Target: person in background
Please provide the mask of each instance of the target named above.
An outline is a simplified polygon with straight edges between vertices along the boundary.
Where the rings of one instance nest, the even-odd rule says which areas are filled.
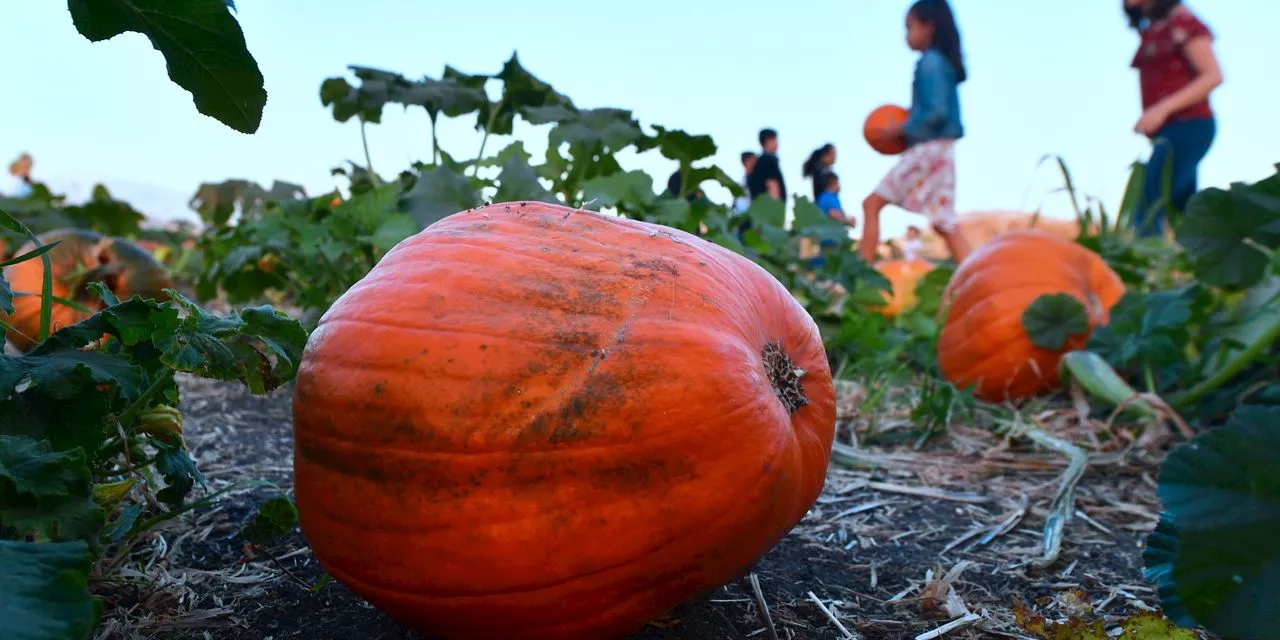
[[[32,193],[33,181],[31,177],[31,173],[33,166],[33,159],[31,155],[27,153],[22,153],[9,167],[9,173],[12,178],[14,183],[12,197],[20,199],[28,197]]]
[[[914,225],[908,226],[902,250],[904,259],[909,260],[920,260],[923,252],[923,245],[922,232],[920,228]]]
[[[836,157],[836,150],[834,144],[828,143],[812,152],[803,167],[803,177],[811,178],[812,182],[815,203],[823,192],[826,184],[826,177],[832,173]]]
[[[1197,190],[1198,165],[1207,154],[1216,134],[1216,121],[1208,97],[1224,80],[1213,47],[1213,37],[1208,27],[1178,0],[1124,0],[1124,9],[1130,24],[1140,35],[1140,46],[1130,66],[1138,70],[1143,113],[1135,126],[1135,131],[1153,140],[1153,150],[1146,165],[1141,203],[1134,216],[1135,233],[1140,237],[1160,236],[1170,204],[1180,212]],[[1165,171],[1170,173],[1169,201],[1154,207],[1165,194]]]
[[[840,183],[838,176],[833,172],[826,172],[823,178],[824,182],[822,190],[815,198],[816,206],[828,216],[834,220],[853,225],[856,221],[846,215],[839,199]]]
[[[832,219],[853,227],[857,222],[852,218],[846,215],[839,198],[840,184],[838,176],[833,172],[826,172],[824,176],[823,190],[818,195],[815,200],[816,206],[825,214]],[[825,257],[822,252],[839,244],[834,239],[823,239],[819,245],[819,254],[809,260],[811,269],[821,269],[825,264]]]
[[[749,208],[751,200],[748,183],[749,177],[756,163],[758,157],[756,153],[750,151],[746,151],[741,154],[741,161],[743,166],[744,172],[743,180],[741,184],[744,190],[744,195],[735,199],[734,204],[734,209],[736,213],[743,213]]]
[[[954,206],[955,190],[954,143],[964,136],[957,86],[967,79],[967,71],[964,64],[960,36],[952,11],[946,0],[918,0],[907,10],[906,25],[908,46],[921,54],[915,69],[911,108],[907,120],[896,130],[884,131],[885,135],[905,137],[908,147],[898,162],[863,203],[864,217],[859,252],[865,261],[875,261],[880,240],[879,217],[883,207],[891,203],[909,211],[926,215],[931,225],[945,242],[956,264],[962,262],[970,251],[959,230]]]
[[[748,177],[747,184],[749,193],[752,200],[767,194],[777,200],[785,202],[786,198],[786,189],[777,154],[778,144],[778,135],[775,130],[767,128],[761,130],[758,137],[762,151]]]

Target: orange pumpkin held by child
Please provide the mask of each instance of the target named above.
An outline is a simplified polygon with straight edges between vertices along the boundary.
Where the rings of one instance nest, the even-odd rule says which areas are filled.
[[[512,202],[459,212],[402,241],[327,311],[310,337],[297,378],[294,402],[296,499],[304,533],[325,570],[378,607],[433,638],[604,640],[622,637],[692,596],[737,579],[799,522],[821,493],[834,433],[834,389],[828,362],[815,322],[776,279],[742,256],[676,229],[542,203]]]
[[[38,238],[43,245],[59,243],[48,252],[53,272],[52,296],[76,302],[94,312],[106,307],[97,293],[87,287],[92,282],[101,282],[121,300],[137,295],[159,299],[167,298],[162,290],[173,287],[168,272],[146,250],[123,238],[107,237],[84,229],[61,229],[41,234]],[[26,351],[35,346],[39,336],[41,301],[44,267],[40,257],[5,267],[4,274],[15,294],[13,301],[15,312],[3,318],[18,332],[9,332],[6,337],[19,351]],[[55,301],[52,306],[50,333],[88,318],[90,314]],[[16,251],[20,255],[36,249],[35,243],[27,242]]]
[[[1088,313],[1090,330],[1107,323],[1110,309],[1126,291],[1120,278],[1101,257],[1076,243],[1039,231],[1016,231],[999,235],[973,252],[956,270],[942,296],[947,315],[938,340],[938,361],[942,374],[958,388],[973,387],[976,398],[993,402],[1018,400],[1059,387],[1058,361],[1063,353],[1083,347],[1089,334],[1071,336],[1059,351],[1034,346],[1023,325],[1023,314],[1036,299],[1045,294],[1068,294],[1083,305]]]
[[[864,137],[870,146],[878,152],[885,155],[897,155],[905,151],[907,147],[905,137],[888,135],[886,131],[900,126],[907,121],[909,114],[908,110],[900,106],[894,105],[883,105],[873,110],[868,116],[864,124]]]
[[[921,279],[934,268],[933,264],[925,260],[913,259],[883,260],[875,264],[875,268],[890,282],[892,289],[883,296],[887,304],[874,310],[888,317],[896,317],[916,304],[916,289]]]

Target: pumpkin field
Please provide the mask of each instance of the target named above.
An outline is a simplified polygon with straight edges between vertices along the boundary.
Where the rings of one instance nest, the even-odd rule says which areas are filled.
[[[283,179],[267,186],[239,179],[197,185],[189,204],[201,223],[160,229],[102,185],[77,204],[39,184],[24,198],[0,198],[0,326],[7,336],[0,377],[0,637],[6,640],[554,638],[700,639],[1272,639],[1280,637],[1280,245],[1280,177],[1199,191],[1173,219],[1170,237],[1135,240],[1130,230],[1145,167],[1135,163],[1123,202],[1103,203],[1078,194],[1066,163],[1056,160],[1078,218],[1069,224],[1024,216],[962,219],[976,250],[962,262],[903,259],[892,241],[874,266],[859,258],[848,229],[799,195],[791,205],[760,197],[742,214],[696,189],[714,182],[738,197],[743,187],[710,159],[718,149],[712,137],[649,122],[623,108],[579,106],[511,55],[497,70],[337,68],[318,88],[318,108],[364,133],[391,107],[421,113],[430,159],[388,174],[356,162],[335,168],[346,192],[312,193]],[[72,0],[75,28],[95,43],[127,31],[147,35],[200,112],[246,134],[257,130],[268,94],[228,1],[200,0],[134,13],[131,1]],[[676,161],[682,188],[673,195],[618,159],[634,152]],[[433,132],[443,118],[475,121],[476,149],[442,148]],[[544,158],[505,141],[517,120],[541,128],[550,142]]]

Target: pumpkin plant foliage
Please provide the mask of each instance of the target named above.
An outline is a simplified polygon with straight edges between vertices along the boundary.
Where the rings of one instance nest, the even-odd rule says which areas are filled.
[[[1189,626],[1203,625],[1226,639],[1257,640],[1280,637],[1280,608],[1273,606],[1280,596],[1280,467],[1275,463],[1280,457],[1280,407],[1246,406],[1236,410],[1224,426],[1204,433],[1173,450],[1160,469],[1159,494],[1164,507],[1161,522],[1149,538],[1144,554],[1147,578],[1156,583],[1165,613],[1181,624]]]
[[[167,290],[168,303],[138,296],[120,302],[102,283],[93,284],[105,307],[82,321],[56,331],[20,356],[0,356],[0,507],[0,603],[14,638],[83,638],[94,626],[101,606],[87,593],[85,581],[98,552],[129,540],[197,505],[186,498],[204,480],[184,444],[176,372],[242,383],[259,395],[278,387],[294,377],[307,335],[298,322],[264,305],[223,316],[207,312],[175,290]],[[10,262],[48,258],[45,245]],[[47,307],[53,300],[45,291],[40,302]],[[0,276],[0,292],[9,292],[8,284]],[[6,222],[22,227],[6,214]]]

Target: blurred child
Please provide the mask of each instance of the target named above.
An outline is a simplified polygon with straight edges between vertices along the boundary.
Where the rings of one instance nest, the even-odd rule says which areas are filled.
[[[736,213],[743,213],[748,209],[751,203],[751,197],[749,192],[748,179],[755,166],[758,157],[756,153],[750,151],[746,151],[741,154],[741,161],[744,171],[744,176],[741,185],[744,191],[744,195],[735,199],[734,208]]]
[[[827,172],[823,178],[823,189],[816,198],[816,206],[825,214],[832,219],[853,227],[857,221],[846,215],[839,199],[840,184],[838,176],[833,172]],[[809,261],[811,268],[820,269],[825,265],[825,257],[820,253]],[[824,251],[839,244],[834,239],[825,239],[821,241],[819,251]]]
[[[923,252],[923,242],[921,229],[914,225],[908,227],[902,250],[904,259],[909,260],[920,260]]]
[[[909,117],[899,130],[885,131],[885,135],[905,137],[908,147],[896,165],[863,203],[864,225],[859,250],[863,258],[869,262],[875,259],[880,238],[878,218],[885,205],[892,203],[909,211],[926,215],[932,227],[945,242],[954,260],[959,263],[967,256],[969,249],[958,229],[954,207],[955,183],[954,142],[963,136],[957,85],[967,79],[967,72],[963,60],[960,36],[951,9],[945,0],[918,0],[908,10],[906,21],[908,47],[921,53],[915,69],[912,104]]]
[[[833,172],[826,172],[823,177],[822,191],[816,197],[815,205],[832,219],[851,225],[855,222],[845,214],[839,198],[840,184],[838,176]]]
[[[1216,133],[1216,121],[1208,99],[1212,91],[1223,83],[1223,78],[1213,47],[1213,37],[1207,26],[1178,0],[1124,0],[1124,8],[1131,26],[1140,33],[1140,47],[1131,64],[1139,73],[1143,113],[1134,130],[1153,139],[1154,146],[1146,167],[1142,201],[1134,216],[1135,233],[1141,238],[1163,234],[1163,225],[1170,203],[1178,211],[1184,210],[1187,202],[1196,191],[1198,165],[1208,152]],[[1153,206],[1165,195],[1165,170],[1170,172],[1170,201],[1153,210]]]

